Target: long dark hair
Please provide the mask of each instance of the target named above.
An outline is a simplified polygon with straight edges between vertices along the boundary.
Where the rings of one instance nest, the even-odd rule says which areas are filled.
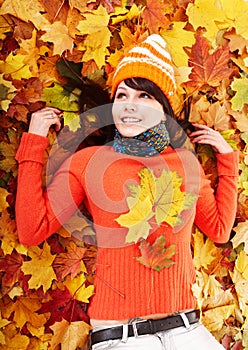
[[[159,87],[154,83],[148,79],[135,77],[136,78],[130,78],[123,81],[129,87],[133,89],[146,92],[150,95],[154,97],[163,107],[164,112],[166,116],[166,126],[170,136],[170,143],[173,148],[177,148],[181,147],[185,142],[187,138],[187,135],[183,128],[184,127],[180,125],[180,121],[177,121],[175,114],[171,105],[169,101],[165,95]]]

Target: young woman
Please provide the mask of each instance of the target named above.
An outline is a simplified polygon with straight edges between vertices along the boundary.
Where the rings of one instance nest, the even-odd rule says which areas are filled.
[[[151,34],[144,42],[133,48],[118,66],[113,78],[112,93],[113,105],[112,112],[116,130],[115,137],[111,145],[89,147],[77,152],[64,163],[54,176],[46,191],[42,191],[40,176],[42,169],[44,151],[47,146],[47,134],[50,126],[54,124],[60,130],[60,111],[54,108],[45,108],[38,112],[33,113],[28,133],[24,134],[16,157],[19,163],[18,189],[16,207],[16,216],[20,241],[27,245],[39,244],[55,232],[83,201],[92,216],[98,244],[95,281],[95,293],[91,300],[88,311],[93,329],[91,337],[93,349],[156,349],[197,350],[222,349],[222,347],[199,322],[199,312],[195,310],[196,302],[191,289],[195,276],[190,247],[192,226],[197,225],[208,237],[219,243],[228,241],[236,211],[238,164],[238,155],[226,142],[219,133],[204,125],[195,125],[196,130],[190,134],[191,141],[211,145],[216,151],[219,181],[215,195],[200,165],[193,153],[183,147],[186,137],[173,118],[172,102],[175,91],[175,80],[170,57],[160,36]]]

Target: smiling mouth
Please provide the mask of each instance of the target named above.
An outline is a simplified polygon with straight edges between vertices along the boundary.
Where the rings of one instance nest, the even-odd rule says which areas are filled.
[[[122,118],[121,119],[122,123],[140,123],[141,121],[140,119],[133,117],[124,117]]]

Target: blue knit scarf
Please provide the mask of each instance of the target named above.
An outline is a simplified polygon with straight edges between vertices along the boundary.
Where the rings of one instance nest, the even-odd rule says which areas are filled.
[[[115,135],[113,146],[114,150],[117,152],[130,155],[137,156],[148,157],[156,155],[161,152],[168,147],[170,141],[169,134],[166,128],[165,122],[163,121],[157,125],[150,129],[149,129],[142,133],[133,137],[123,137],[116,128]]]

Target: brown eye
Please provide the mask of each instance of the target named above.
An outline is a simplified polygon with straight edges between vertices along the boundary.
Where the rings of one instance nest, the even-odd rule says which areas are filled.
[[[121,92],[116,94],[116,99],[122,99],[126,97],[127,96],[123,93]]]
[[[148,94],[149,93],[144,92],[143,91],[140,95],[140,98],[149,99],[153,98]]]

